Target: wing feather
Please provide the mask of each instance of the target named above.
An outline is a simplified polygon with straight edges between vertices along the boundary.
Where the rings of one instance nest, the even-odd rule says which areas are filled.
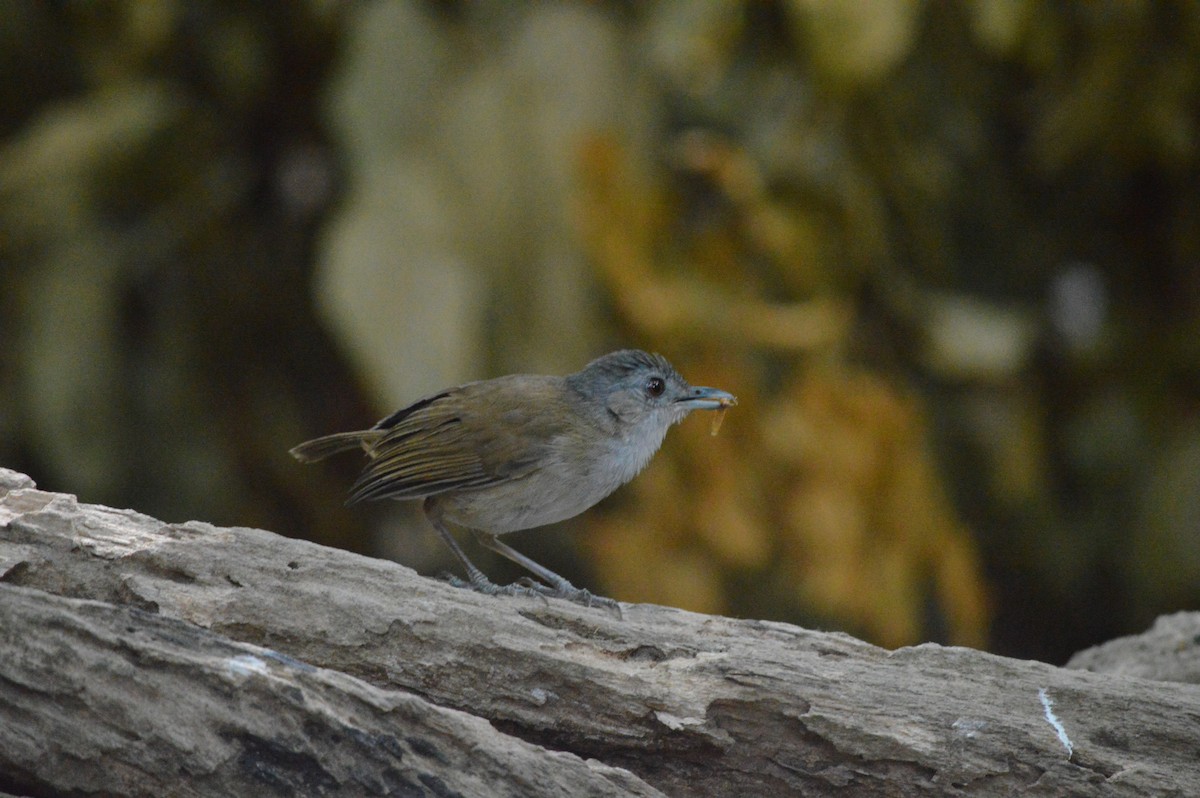
[[[562,432],[563,418],[551,410],[563,399],[565,384],[562,378],[522,375],[467,384],[427,397],[389,416],[374,427],[382,433],[367,449],[371,460],[352,489],[347,503],[376,499],[414,499],[451,491],[483,488],[526,475],[539,466],[548,448]]]

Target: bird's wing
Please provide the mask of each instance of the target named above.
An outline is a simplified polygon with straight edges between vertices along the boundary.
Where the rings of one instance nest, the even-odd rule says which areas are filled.
[[[524,375],[471,383],[426,397],[379,422],[375,428],[384,432],[367,452],[373,458],[351,490],[348,503],[381,498],[412,499],[457,490],[482,488],[523,476],[536,469],[564,425],[558,414],[544,412],[548,402],[561,401],[563,390],[562,378]]]

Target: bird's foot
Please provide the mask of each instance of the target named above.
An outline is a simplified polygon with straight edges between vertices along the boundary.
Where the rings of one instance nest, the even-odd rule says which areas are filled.
[[[543,593],[531,587],[518,583],[499,585],[488,579],[480,573],[469,580],[464,580],[456,576],[448,574],[442,574],[442,579],[452,586],[470,590],[486,595],[499,596],[520,596],[538,598],[545,598]]]
[[[586,589],[576,587],[564,578],[552,585],[548,585],[527,577],[521,580],[518,584],[526,589],[534,591],[540,595],[550,598],[559,598],[588,607],[598,607],[613,613],[619,619],[624,618],[619,602],[609,598],[597,595]]]
[[[451,585],[488,595],[517,596],[543,598],[560,598],[583,606],[601,608],[613,613],[619,619],[624,617],[618,602],[609,598],[596,595],[585,589],[577,588],[565,579],[553,585],[548,585],[528,577],[507,585],[498,585],[490,580],[479,571],[466,580],[445,573],[442,578]]]

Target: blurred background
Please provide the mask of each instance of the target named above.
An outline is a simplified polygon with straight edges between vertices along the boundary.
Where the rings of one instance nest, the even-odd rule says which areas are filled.
[[[431,575],[454,565],[414,506],[392,503],[346,509],[341,503],[362,462],[355,455],[303,468],[286,451],[307,437],[364,426],[436,388],[513,371],[567,373],[612,348],[639,347],[664,353],[692,382],[729,389],[741,399],[715,438],[697,417],[676,428],[645,474],[580,519],[508,538],[517,548],[603,595],[847,631],[887,647],[934,640],[1060,663],[1081,647],[1145,628],[1155,615],[1200,604],[1200,4],[1186,2],[917,1],[613,2],[47,2],[5,0],[0,13],[0,464],[31,474],[41,487],[166,518],[259,527],[401,561]],[[499,581],[520,575],[470,545],[470,553]]]

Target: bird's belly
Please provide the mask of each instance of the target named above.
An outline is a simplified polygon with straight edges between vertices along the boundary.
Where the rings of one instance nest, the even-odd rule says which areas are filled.
[[[497,534],[521,530],[554,523],[571,518],[588,509],[615,490],[617,484],[600,484],[586,478],[575,478],[563,473],[548,473],[544,470],[519,479],[482,489],[441,495],[439,501],[447,518],[460,525]]]

